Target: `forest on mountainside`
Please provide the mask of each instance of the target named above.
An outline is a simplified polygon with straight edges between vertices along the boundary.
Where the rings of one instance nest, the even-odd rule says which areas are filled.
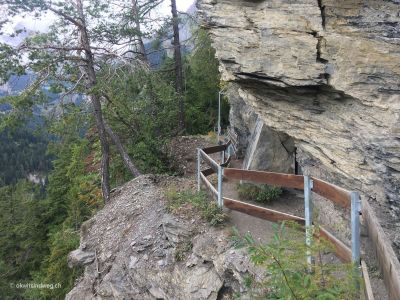
[[[51,12],[57,19],[47,32],[32,32],[18,45],[0,43],[0,76],[4,83],[11,77],[33,71],[37,77],[20,93],[0,97],[0,103],[11,108],[0,113],[0,211],[0,294],[2,299],[63,299],[82,270],[67,268],[67,254],[78,246],[80,226],[102,207],[108,199],[110,189],[120,185],[138,175],[146,173],[175,173],[164,147],[173,136],[188,134],[203,134],[214,130],[218,111],[217,100],[220,83],[217,60],[207,33],[196,25],[196,16],[175,11],[169,16],[155,18],[153,12],[163,1],[150,0],[132,1],[43,1],[15,1],[7,0],[2,8],[6,10],[8,18],[0,22],[3,26],[15,16],[28,15],[33,11],[39,19]],[[50,85],[52,93],[58,94],[58,101],[38,116],[38,107],[49,101],[42,89],[43,85]],[[62,288],[48,289],[16,289],[15,283],[60,283]],[[190,26],[191,36],[186,42],[179,39],[179,30],[184,22]],[[148,58],[155,53],[162,53],[160,65],[153,66]],[[76,103],[63,100],[71,94],[82,95],[84,100]],[[28,174],[38,174],[46,180],[37,184],[28,180]],[[223,100],[222,121],[226,123],[229,108],[227,102]],[[41,117],[40,128],[29,129],[32,120]],[[149,40],[158,47],[150,49],[144,42]],[[174,50],[172,56],[168,54],[169,47]],[[177,51],[186,43],[185,51]],[[116,13],[115,4],[121,8]],[[16,36],[22,32],[17,29]]]
[[[0,187],[6,185],[15,184],[20,179],[28,177],[31,173],[42,174],[46,174],[51,168],[51,158],[47,155],[45,155],[47,147],[48,141],[46,136],[39,135],[26,128],[19,128],[11,132],[12,131],[5,130],[0,132],[0,147],[1,151],[0,158]]]

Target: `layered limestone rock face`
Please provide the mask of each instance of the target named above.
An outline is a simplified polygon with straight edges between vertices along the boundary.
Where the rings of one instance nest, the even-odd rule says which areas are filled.
[[[204,24],[209,30],[220,66],[222,79],[231,83],[228,95],[232,106],[231,121],[238,135],[245,141],[251,133],[253,125],[247,121],[253,112],[272,130],[292,138],[297,149],[296,158],[303,172],[337,184],[347,189],[359,191],[362,196],[377,207],[381,218],[387,218],[396,229],[400,212],[400,2],[396,0],[389,1],[321,0],[199,0],[198,5]],[[395,235],[395,230],[388,233]]]
[[[244,250],[235,250],[229,238],[229,228],[215,228],[202,221],[190,207],[182,208],[182,213],[173,215],[165,211],[164,188],[186,180],[174,178],[173,182],[167,178],[151,176],[141,176],[124,185],[113,192],[111,201],[91,219],[82,225],[80,247],[69,255],[68,262],[69,266],[85,266],[85,271],[72,290],[67,294],[66,299],[163,299],[168,300],[207,299],[211,300],[222,299],[231,299],[235,295],[241,295],[241,299],[251,299],[245,284],[245,276],[254,276],[258,279],[263,278],[264,271],[253,266]]]

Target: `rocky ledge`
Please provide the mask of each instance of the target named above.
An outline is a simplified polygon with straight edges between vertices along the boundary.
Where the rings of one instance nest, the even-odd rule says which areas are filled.
[[[233,295],[241,295],[242,299],[249,298],[244,283],[244,276],[251,274],[259,276],[247,257],[241,250],[233,249],[228,237],[228,229],[210,227],[196,216],[189,208],[183,215],[172,215],[166,212],[163,187],[172,183],[181,187],[193,184],[186,179],[175,179],[171,180],[166,177],[140,176],[114,191],[111,201],[91,219],[82,225],[80,247],[69,255],[69,266],[85,266],[84,274],[77,282],[75,287],[67,294],[66,299],[196,299],[231,299]]]
[[[374,206],[391,241],[397,241],[400,250],[398,230],[400,213],[400,6],[399,0],[385,1],[378,0],[364,1],[305,0],[294,1],[282,0],[200,0],[197,5],[205,27],[209,30],[220,66],[223,80],[231,83],[227,93],[231,106],[231,124],[239,138],[242,148],[250,148],[246,155],[256,155],[255,160],[265,164],[255,164],[245,158],[251,168],[264,168],[287,172],[297,171],[313,175],[352,190],[359,191],[363,199],[368,201]],[[273,147],[275,151],[259,151],[251,145],[256,135],[265,149]]]

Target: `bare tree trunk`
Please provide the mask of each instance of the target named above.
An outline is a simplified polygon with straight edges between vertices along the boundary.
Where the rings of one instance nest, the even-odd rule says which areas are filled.
[[[137,32],[137,35],[139,50],[141,57],[142,61],[146,64],[148,64],[149,63],[144,44],[142,37],[142,34],[140,22],[140,16],[138,8],[138,0],[132,0],[132,13],[135,20],[135,28]]]
[[[130,170],[134,177],[140,176],[141,174],[140,172],[133,163],[130,158],[127,152],[123,146],[119,138],[113,131],[109,125],[104,121],[105,130],[113,141],[116,146],[117,150],[122,158],[126,167]]]
[[[110,195],[109,170],[109,145],[106,136],[106,131],[104,125],[104,121],[102,116],[101,107],[101,103],[97,96],[91,95],[89,97],[93,106],[93,112],[95,117],[96,125],[98,131],[101,147],[102,158],[101,161],[101,182],[102,194],[105,202],[109,201]]]
[[[104,125],[100,99],[98,96],[92,94],[88,95],[93,107],[93,112],[100,141],[102,154],[101,165],[101,185],[103,198],[106,203],[110,197],[109,168],[109,146]],[[86,87],[90,89],[96,85],[96,75],[94,69],[93,55],[91,54],[90,42],[85,21],[83,10],[83,5],[81,0],[76,0],[76,7],[78,11],[79,19],[79,42],[84,49],[84,54],[86,61],[86,65],[80,68],[82,74],[85,74]]]
[[[182,69],[181,48],[179,34],[178,18],[176,4],[176,0],[171,0],[171,8],[173,27],[173,40],[174,50],[175,70],[175,74],[176,80],[175,89],[177,93],[179,100],[179,129],[181,132],[185,130],[185,112],[184,108],[183,87],[183,73]]]

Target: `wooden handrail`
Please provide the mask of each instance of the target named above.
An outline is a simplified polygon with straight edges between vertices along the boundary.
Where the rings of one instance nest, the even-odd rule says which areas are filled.
[[[297,216],[285,213],[278,211],[255,205],[229,198],[224,197],[224,207],[250,215],[259,218],[269,221],[274,222],[290,221],[294,221],[301,225],[304,230],[305,219]],[[347,263],[351,262],[351,249],[325,229],[320,227],[318,232],[313,236],[323,238],[331,243],[336,254],[342,261]]]
[[[390,300],[400,300],[400,264],[392,247],[387,239],[382,227],[381,227],[377,218],[373,210],[367,201],[363,201],[362,206],[363,220],[364,218],[368,230],[368,234],[371,239],[383,277],[386,288],[387,288]]]
[[[270,172],[258,171],[246,170],[231,168],[224,168],[224,175],[225,177],[237,180],[252,181],[252,182],[261,183],[290,188],[304,189],[304,177],[301,175],[287,174]]]
[[[321,196],[322,196],[339,205],[345,208],[347,208],[351,206],[351,199],[350,192],[339,187],[314,177],[311,177],[312,181],[313,179],[313,184],[312,191],[316,193]]]
[[[256,217],[266,220],[274,222],[283,221],[294,221],[304,226],[305,221],[304,218],[270,209],[251,204],[237,200],[224,197],[224,207],[250,215]]]
[[[290,188],[304,189],[304,175],[298,175],[260,171],[246,170],[231,168],[223,168],[223,176],[231,179],[248,181]],[[305,229],[305,219],[300,217],[229,198],[223,197],[224,207],[273,222],[290,221],[294,221],[302,225],[301,228]],[[393,270],[392,265],[398,266],[398,262],[396,262],[392,259],[393,253],[390,253],[390,258],[381,257],[385,249],[379,249],[382,245],[386,246],[382,240],[381,227],[378,225],[374,234],[373,241],[378,241],[377,246],[378,261],[386,266],[381,265],[384,274],[385,284],[389,291],[389,295],[390,299],[400,300],[400,276],[398,270]],[[346,208],[351,207],[351,193],[344,189],[324,181],[317,178],[311,177],[313,184],[311,191],[326,198],[336,204]],[[204,170],[200,172],[200,178],[210,190],[214,198],[218,198],[218,192],[206,177],[218,171],[219,166],[224,167],[228,165],[231,157],[223,164],[218,165],[208,154],[224,151],[229,147],[230,141],[228,144],[201,149],[200,154],[211,168]],[[324,228],[320,227],[318,232],[313,235],[317,238],[323,238],[331,243],[337,256],[344,262],[348,263],[352,261],[352,252],[350,248]],[[365,284],[365,295],[368,300],[373,300],[373,296],[370,283],[367,269],[364,261],[361,261],[362,271]],[[368,211],[367,216],[367,224],[370,231],[372,226],[376,224],[368,205],[367,208],[363,207],[363,211]]]
[[[366,264],[364,260],[361,260],[361,268],[363,277],[364,285],[364,294],[365,300],[374,300],[374,296],[371,285],[368,269]]]
[[[304,189],[304,180],[302,175],[298,175],[263,171],[245,170],[233,168],[224,168],[224,176],[236,180],[240,180],[266,184],[283,187],[290,188]],[[313,181],[313,186],[312,191],[317,194],[331,201],[336,204],[345,208],[349,208],[351,204],[350,196],[350,192],[342,188],[335,185],[314,177],[310,177]],[[231,142],[225,144],[201,149],[203,158],[213,171],[209,169],[204,170],[203,173],[206,177],[218,171],[218,165],[208,154],[224,151],[228,148]],[[226,161],[221,167],[226,167],[228,163]],[[227,159],[230,160],[231,156]]]
[[[351,249],[348,247],[342,242],[337,238],[325,229],[321,227],[319,227],[319,235],[315,234],[315,236],[321,237],[325,239],[331,243],[337,256],[344,262],[346,263],[350,263],[352,258]]]
[[[216,153],[218,152],[225,151],[227,147],[224,143],[224,145],[219,145],[206,148],[204,148],[202,149],[204,153],[209,154]]]
[[[206,176],[206,177],[215,173],[216,173],[213,168],[210,168],[206,169],[200,172],[205,176]],[[222,164],[219,165],[222,167],[227,167],[229,164],[231,160],[231,157],[227,157],[229,158]]]

